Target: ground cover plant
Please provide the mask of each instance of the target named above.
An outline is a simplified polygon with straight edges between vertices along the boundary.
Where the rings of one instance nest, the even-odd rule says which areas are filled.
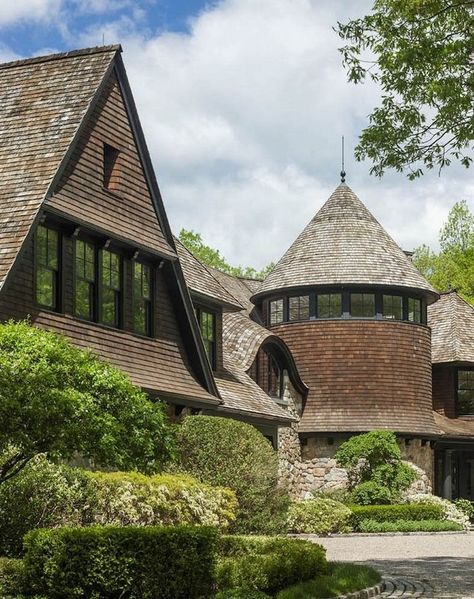
[[[416,472],[407,464],[402,461],[400,450],[394,432],[382,430],[375,430],[367,433],[354,436],[349,439],[340,446],[335,456],[339,465],[347,470],[352,502],[363,505],[395,503],[401,499],[403,493],[417,477]]]
[[[163,404],[152,402],[144,392],[133,384],[126,375],[89,352],[74,347],[65,337],[33,327],[27,322],[0,324],[0,451],[3,457],[0,467],[0,484],[17,475],[37,454],[44,453],[55,459],[71,459],[77,452],[101,465],[127,470],[136,469],[146,473],[157,473],[172,456],[174,445],[173,429],[168,423]]]
[[[288,528],[290,532],[325,535],[333,533],[337,533],[350,532],[351,528],[350,522],[352,515],[351,509],[339,502],[332,499],[321,497],[297,502],[290,505],[288,512]]]
[[[289,502],[286,490],[280,486],[278,479],[278,456],[266,438],[253,426],[233,419],[203,416],[188,416],[178,428],[178,468],[208,484],[227,487],[235,491],[239,505],[239,512],[231,531],[241,533],[262,533],[269,534],[285,532],[286,512]]]
[[[373,568],[353,564],[343,563],[330,563],[327,573],[309,581],[296,584],[280,592],[276,595],[276,599],[324,599],[338,596],[375,586],[381,582],[381,577]]]

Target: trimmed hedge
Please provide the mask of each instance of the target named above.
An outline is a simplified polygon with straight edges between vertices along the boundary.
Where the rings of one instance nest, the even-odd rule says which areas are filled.
[[[455,522],[442,520],[404,520],[379,522],[375,520],[366,519],[359,522],[358,531],[363,533],[406,532],[431,532],[454,531],[462,531],[463,527]]]
[[[328,567],[325,555],[326,551],[323,547],[304,540],[280,538],[225,536],[221,538],[220,547],[221,556],[218,562],[216,578],[217,582],[217,587],[221,592],[230,589],[244,589],[248,591],[260,591],[272,595],[285,588],[298,582],[309,580],[326,572]]]
[[[119,597],[123,599],[194,599],[212,596],[214,578],[215,558],[218,546],[218,533],[211,527],[109,527],[65,528],[54,530],[38,530],[30,532],[25,539],[25,552],[24,562],[27,584],[32,593],[54,598],[69,599],[83,597],[90,599],[110,599]]]
[[[361,521],[369,520],[379,522],[419,521],[428,520],[443,520],[443,512],[441,506],[430,504],[397,504],[393,505],[365,506],[351,506],[352,513],[352,524],[355,530],[360,530]]]
[[[325,535],[333,533],[349,532],[351,530],[350,523],[352,512],[348,507],[337,501],[327,498],[318,498],[305,500],[291,504],[288,513],[288,527],[290,532]]]
[[[23,591],[24,583],[24,568],[22,560],[19,559],[5,558],[0,557],[0,597],[4,598],[10,596],[14,596]]]

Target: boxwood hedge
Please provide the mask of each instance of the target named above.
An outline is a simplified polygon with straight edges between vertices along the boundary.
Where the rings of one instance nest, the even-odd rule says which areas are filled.
[[[430,504],[394,504],[396,505],[360,506],[351,506],[352,512],[352,524],[355,530],[359,530],[362,521],[369,520],[379,522],[417,521],[430,520],[443,520],[443,512],[441,506]]]

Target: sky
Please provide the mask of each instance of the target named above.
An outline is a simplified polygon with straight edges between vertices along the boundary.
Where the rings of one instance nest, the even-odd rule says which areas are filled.
[[[280,257],[337,186],[341,167],[341,135],[345,136],[347,182],[403,249],[410,250],[425,242],[436,249],[438,234],[454,202],[465,199],[474,211],[474,185],[471,171],[457,165],[410,182],[402,173],[387,173],[381,180],[370,175],[370,163],[357,163],[352,156],[358,138],[379,98],[379,91],[372,83],[356,86],[348,82],[338,51],[341,42],[332,28],[339,22],[368,13],[372,3],[366,0],[147,0],[0,0],[0,61],[105,44],[121,43],[125,64],[169,218],[176,234],[184,227],[201,233],[205,242],[219,249],[230,263],[260,268]]]

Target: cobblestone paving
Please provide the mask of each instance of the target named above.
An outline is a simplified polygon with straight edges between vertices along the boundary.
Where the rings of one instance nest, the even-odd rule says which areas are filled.
[[[474,599],[474,533],[464,534],[410,535],[388,536],[346,536],[311,539],[327,547],[328,559],[335,561],[349,561],[371,565],[383,575],[387,587],[382,597],[388,598]]]

